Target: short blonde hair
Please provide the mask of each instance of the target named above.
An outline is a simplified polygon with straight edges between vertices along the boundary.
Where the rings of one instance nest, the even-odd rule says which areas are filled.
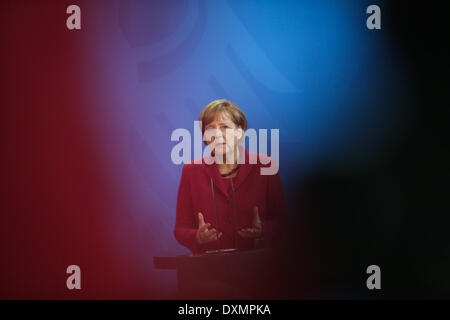
[[[204,134],[206,126],[214,119],[215,115],[219,112],[225,112],[230,118],[236,126],[246,131],[247,127],[247,120],[244,113],[242,111],[236,104],[228,100],[224,99],[219,99],[209,103],[201,112],[198,119],[202,124],[202,134]]]

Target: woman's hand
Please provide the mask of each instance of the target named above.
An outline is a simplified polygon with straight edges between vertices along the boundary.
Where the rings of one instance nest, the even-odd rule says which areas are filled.
[[[212,242],[217,240],[222,236],[222,232],[219,233],[215,228],[214,228],[207,230],[211,223],[205,223],[202,213],[198,213],[199,225],[199,227],[197,231],[196,236],[197,243],[202,244]]]
[[[259,217],[258,208],[256,205],[253,209],[253,217],[252,228],[247,228],[241,229],[238,233],[241,237],[246,238],[258,238],[262,236],[262,225],[261,221]]]

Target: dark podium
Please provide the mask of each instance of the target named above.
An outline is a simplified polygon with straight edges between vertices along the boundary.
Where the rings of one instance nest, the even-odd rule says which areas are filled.
[[[243,251],[234,250],[200,254],[191,254],[172,257],[154,256],[154,266],[159,269],[172,269],[177,271],[178,285],[178,293],[172,298],[179,299],[273,299],[279,297],[282,284],[280,277],[281,267],[281,261],[278,250],[274,248],[263,248]]]

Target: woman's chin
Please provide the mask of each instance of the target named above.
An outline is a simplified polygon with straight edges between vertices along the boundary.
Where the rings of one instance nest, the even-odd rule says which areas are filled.
[[[232,150],[226,146],[222,147],[220,147],[215,149],[215,153],[214,153],[216,157],[225,157],[227,153],[228,153]]]
[[[229,151],[227,146],[225,145],[223,146],[217,146],[215,149],[215,154],[220,155],[224,155]]]

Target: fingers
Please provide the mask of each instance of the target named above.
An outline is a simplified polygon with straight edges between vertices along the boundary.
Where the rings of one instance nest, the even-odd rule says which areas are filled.
[[[203,232],[207,231],[210,226],[210,223],[205,223],[207,224],[204,224],[198,228],[199,230],[199,232]]]
[[[257,228],[261,228],[261,221],[259,215],[258,207],[256,205],[253,209],[253,219],[252,223],[253,227]]]
[[[256,238],[261,236],[261,230],[257,228],[245,228],[247,229],[242,229],[239,231],[238,232],[239,235],[244,238]]]
[[[205,239],[206,242],[210,242],[218,240],[222,235],[222,233],[221,232],[217,233],[219,232],[216,232],[212,233],[206,236]]]
[[[202,243],[206,243],[218,240],[222,235],[222,232],[218,232],[214,229],[210,229],[212,230],[208,230],[200,234],[200,238]]]
[[[205,243],[204,239],[204,235],[208,230],[209,225],[210,227],[210,223],[205,223],[207,224],[204,224],[200,227],[198,229],[196,235],[197,242],[201,243]]]
[[[198,213],[199,228],[203,226],[204,225],[205,225],[204,217],[203,216],[201,212]]]
[[[212,225],[209,223],[205,223],[204,217],[203,216],[201,212],[199,212],[198,215],[198,225],[199,225],[197,233],[197,238],[200,243],[206,243],[210,242],[215,241],[221,237],[223,233],[219,233],[215,228],[209,229],[208,228]]]
[[[241,237],[246,238],[257,238],[261,236],[262,234],[262,224],[260,219],[259,214],[258,206],[253,206],[253,211],[252,228],[244,228],[237,232]]]
[[[199,225],[199,232],[202,232],[207,231],[211,224],[209,223],[205,223],[204,218],[201,212],[198,213]]]
[[[220,238],[222,234],[221,231],[219,234],[214,228],[210,229],[207,229],[212,225],[209,223],[205,223],[204,217],[203,216],[201,212],[199,212],[198,215],[198,225],[199,225],[196,236],[198,242],[201,243],[206,243],[214,241]]]
[[[214,228],[207,230],[204,231],[204,235],[205,237],[209,237],[217,233],[216,229]]]
[[[249,232],[244,230],[241,230],[237,232],[241,237],[246,238],[252,238],[252,236]]]

